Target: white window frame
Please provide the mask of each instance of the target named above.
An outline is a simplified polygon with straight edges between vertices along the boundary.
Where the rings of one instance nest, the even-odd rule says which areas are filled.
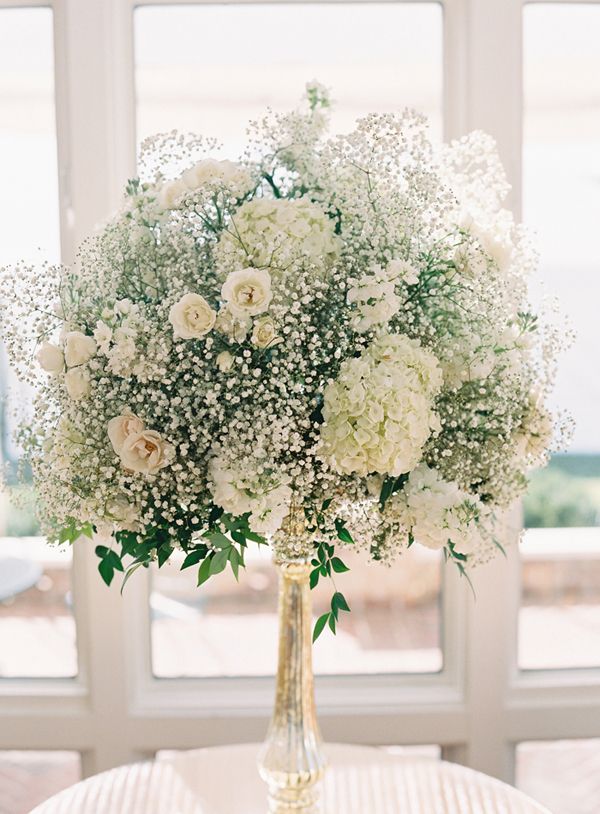
[[[501,558],[476,572],[477,601],[453,572],[446,570],[443,589],[444,669],[439,675],[321,676],[316,683],[322,728],[328,740],[378,744],[440,743],[446,756],[511,782],[514,778],[514,744],[525,740],[600,737],[600,669],[519,672],[516,665],[520,559],[514,545],[506,561]],[[72,749],[82,754],[84,774],[94,773],[169,748],[183,748],[262,739],[270,712],[274,680],[257,678],[156,680],[150,674],[149,575],[132,579],[122,599],[117,585],[108,590],[98,577],[93,545],[75,545],[73,567],[74,598],[80,673],[75,680],[0,680],[0,749]],[[52,7],[54,14],[56,100],[62,252],[66,261],[73,256],[76,244],[117,205],[124,181],[135,173],[135,120],[133,14],[136,5],[168,5],[172,0],[0,0],[1,7]],[[522,0],[444,0],[444,130],[449,139],[480,127],[495,136],[512,185],[511,207],[520,212],[522,127]],[[198,0],[177,0],[176,4],[199,5]]]

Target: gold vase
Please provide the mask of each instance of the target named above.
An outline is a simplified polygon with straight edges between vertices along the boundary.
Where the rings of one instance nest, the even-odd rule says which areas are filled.
[[[279,564],[279,649],[275,704],[266,740],[260,752],[258,762],[260,775],[267,782],[269,798],[269,813],[276,814],[298,813],[311,814],[318,811],[319,784],[326,767],[321,736],[317,720],[314,696],[311,631],[312,625],[311,602],[309,579],[311,566],[307,561]]]

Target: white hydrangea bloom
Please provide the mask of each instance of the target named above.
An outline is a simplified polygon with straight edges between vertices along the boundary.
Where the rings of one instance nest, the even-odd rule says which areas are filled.
[[[319,266],[336,258],[341,245],[334,231],[334,222],[317,205],[306,199],[272,199],[264,197],[254,199],[243,204],[232,217],[232,224],[228,230],[223,232],[217,252],[224,266],[236,261],[251,261],[253,265],[279,269],[283,269],[293,261],[302,257]]]
[[[292,494],[288,478],[271,473],[259,475],[249,461],[238,461],[231,463],[222,455],[217,455],[211,459],[209,466],[210,484],[215,504],[234,515],[250,514],[249,523],[253,531],[260,534],[273,534],[280,528],[289,511]]]
[[[321,435],[323,446],[322,453],[339,473],[366,475],[377,473],[396,476],[409,471],[418,464],[424,446],[432,432],[440,428],[433,406],[433,399],[441,385],[442,374],[435,357],[416,341],[401,335],[383,335],[376,339],[360,356],[343,362],[338,377],[325,388]]]
[[[432,549],[441,549],[450,545],[460,554],[467,555],[475,551],[482,541],[479,521],[484,510],[478,498],[460,489],[456,483],[445,481],[436,470],[429,467],[425,464],[420,464],[410,474],[403,490],[389,500],[386,506],[386,514],[397,521],[412,534],[415,542]]]

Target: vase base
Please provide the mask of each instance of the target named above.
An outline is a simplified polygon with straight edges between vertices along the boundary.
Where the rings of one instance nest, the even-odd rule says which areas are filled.
[[[318,814],[321,812],[320,801],[320,790],[319,786],[310,786],[312,787],[301,789],[286,789],[278,788],[269,791],[268,798],[268,810],[269,814]]]

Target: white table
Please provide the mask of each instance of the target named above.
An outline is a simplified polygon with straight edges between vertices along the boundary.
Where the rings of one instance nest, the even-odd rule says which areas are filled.
[[[266,814],[266,790],[256,771],[257,744],[219,747],[185,752],[152,762],[122,767],[91,778],[57,795],[34,810],[31,814]],[[484,775],[454,764],[426,759],[417,760],[389,754],[377,749],[344,745],[327,745],[330,766],[322,792],[323,814],[550,814],[547,810],[511,787]]]

